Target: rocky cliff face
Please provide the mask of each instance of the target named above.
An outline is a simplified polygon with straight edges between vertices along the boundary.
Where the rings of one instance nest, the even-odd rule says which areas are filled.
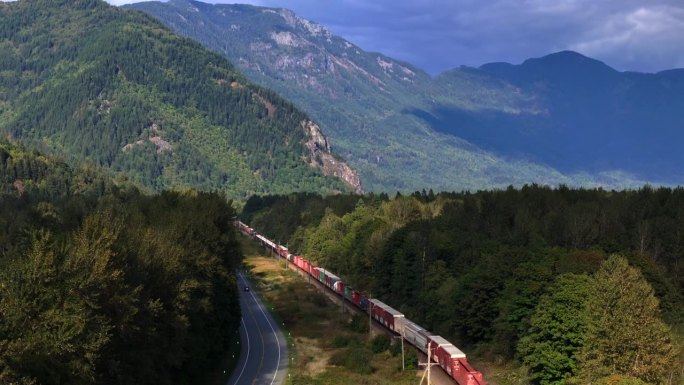
[[[310,166],[320,168],[326,176],[333,176],[341,179],[357,193],[363,193],[361,182],[357,172],[344,161],[336,158],[333,154],[327,139],[322,133],[319,126],[315,123],[309,120],[305,120],[301,122],[301,126],[309,138],[305,145],[310,152]]]

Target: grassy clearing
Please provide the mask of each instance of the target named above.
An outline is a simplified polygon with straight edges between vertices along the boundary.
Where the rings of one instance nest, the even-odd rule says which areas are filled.
[[[283,261],[263,256],[263,252],[250,242],[245,242],[243,249],[247,257],[245,261],[246,268],[254,280],[262,297],[283,325],[283,329],[291,340],[291,361],[288,384],[295,385],[342,385],[355,384],[392,385],[415,384],[418,372],[413,370],[401,371],[401,355],[394,356],[387,350],[373,354],[372,346],[367,333],[351,327],[352,316],[348,313],[342,313],[340,308],[306,282],[306,280],[293,271],[286,269]]]

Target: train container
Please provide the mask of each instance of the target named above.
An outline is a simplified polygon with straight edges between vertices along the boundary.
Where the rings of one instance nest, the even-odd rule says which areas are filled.
[[[344,287],[344,296],[347,300],[351,302],[352,300],[352,292],[353,292],[352,288],[345,284]]]
[[[433,350],[432,355],[434,356],[435,352],[434,351],[438,346],[443,345],[450,345],[451,343],[442,337],[437,335],[432,335],[428,337],[428,344],[431,350]]]
[[[269,239],[262,235],[261,234],[257,234],[256,237],[258,239],[266,246],[275,251],[275,247],[276,247],[275,243],[269,240]]]
[[[346,285],[343,281],[339,280],[333,284],[333,290],[337,293],[344,296],[345,292],[345,289]]]
[[[409,320],[404,318],[405,319],[397,319],[399,326],[400,324],[399,331],[407,341],[416,347],[424,353],[427,353],[427,337],[432,334],[426,330],[413,322]]]
[[[464,370],[459,360],[466,358],[466,355],[447,340],[440,336],[428,336],[428,346],[431,351],[432,359],[436,362],[451,376],[460,375]]]
[[[342,280],[337,276],[333,274],[329,271],[326,271],[326,286],[327,286],[331,289],[339,293],[342,293],[336,289],[339,287],[338,283],[342,283],[343,284]],[[343,291],[343,286],[342,287],[341,285],[341,287]]]
[[[364,295],[360,292],[356,290],[353,290],[352,293],[352,303],[360,307],[361,299],[363,296]]]
[[[436,355],[437,361],[440,365],[449,375],[453,377],[457,372],[464,370],[462,366],[459,361],[459,359],[465,359],[465,354],[459,349],[452,344],[444,346],[439,346],[436,351]]]
[[[387,328],[393,331],[397,330],[395,326],[396,321],[395,320],[399,318],[404,318],[403,314],[392,308],[388,305],[376,299],[371,299],[370,301],[372,304],[372,315],[377,321],[381,323]]]
[[[322,283],[327,287],[331,289],[333,289],[336,282],[340,281],[339,277],[336,276],[329,271],[326,270],[322,268],[319,268],[318,279],[321,283]]]
[[[470,385],[486,385],[482,373],[477,371],[468,363],[466,358],[462,358],[457,360],[460,367],[452,369],[451,375],[459,384]]]
[[[241,222],[238,222],[238,226],[241,232],[246,235],[252,237],[254,234],[254,229]]]

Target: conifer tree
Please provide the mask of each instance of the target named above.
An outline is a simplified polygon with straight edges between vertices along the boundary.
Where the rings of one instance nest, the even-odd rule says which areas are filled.
[[[661,320],[658,301],[651,286],[637,269],[629,265],[625,258],[613,255],[606,260],[594,277],[592,293],[588,306],[590,321],[587,326],[586,340],[580,356],[580,375],[581,383],[593,383],[602,378],[615,374],[638,378],[648,383],[662,383],[675,362],[677,351],[670,328]]]
[[[529,366],[534,382],[538,384],[563,384],[567,378],[575,373],[577,368],[576,355],[584,344],[586,325],[588,320],[587,305],[590,288],[590,277],[586,275],[564,274],[557,278],[546,293],[541,298],[530,321],[530,327],[528,333],[522,337],[518,345],[518,351],[524,363]]]

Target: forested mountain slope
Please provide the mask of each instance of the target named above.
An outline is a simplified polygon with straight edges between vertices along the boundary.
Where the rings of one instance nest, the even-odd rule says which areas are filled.
[[[411,191],[430,187],[438,191],[445,190],[477,189],[536,181],[549,184],[597,182],[611,184],[617,181],[607,176],[603,179],[585,175],[567,176],[545,166],[519,158],[504,158],[483,150],[453,135],[435,130],[429,118],[434,107],[446,102],[468,111],[487,109],[514,111],[529,108],[529,95],[514,93],[514,86],[487,76],[466,74],[446,82],[435,81],[426,73],[412,66],[376,53],[366,52],[352,43],[334,35],[323,26],[302,18],[288,10],[257,7],[245,5],[211,4],[188,0],[174,0],[167,2],[141,2],[125,6],[148,12],[179,33],[197,40],[207,47],[226,56],[251,79],[273,89],[293,101],[317,120],[330,137],[335,149],[357,169],[367,190],[380,191]]]
[[[145,14],[113,7],[100,0],[24,0],[0,4],[0,132],[71,160],[87,161],[126,175],[137,184],[157,190],[172,187],[192,187],[221,190],[234,197],[245,197],[252,193],[272,191],[340,191],[359,188],[355,172],[330,152],[330,147],[318,127],[304,114],[271,91],[251,84],[226,60],[191,41],[177,36]],[[341,176],[347,183],[338,178],[326,178],[324,174]]]
[[[240,262],[241,254],[232,225],[233,209],[220,194],[188,192],[183,193],[167,192],[153,196],[143,195],[131,184],[114,184],[101,169],[74,167],[0,138],[0,384],[196,384],[215,368],[228,347],[236,343],[240,314],[234,270]]]
[[[374,191],[412,191],[430,187],[436,190],[482,189],[530,183],[617,187],[683,183],[684,179],[678,169],[682,154],[675,149],[683,115],[681,71],[671,71],[655,74],[621,73],[599,62],[568,51],[526,61],[523,65],[493,64],[475,68],[458,68],[433,77],[412,66],[377,53],[370,53],[333,34],[323,26],[302,18],[288,10],[225,4],[208,4],[192,0],[172,0],[168,2],[142,2],[126,6],[147,11],[179,33],[192,38],[228,58],[252,79],[275,90],[295,102],[319,121],[337,149],[359,171],[365,186]]]

